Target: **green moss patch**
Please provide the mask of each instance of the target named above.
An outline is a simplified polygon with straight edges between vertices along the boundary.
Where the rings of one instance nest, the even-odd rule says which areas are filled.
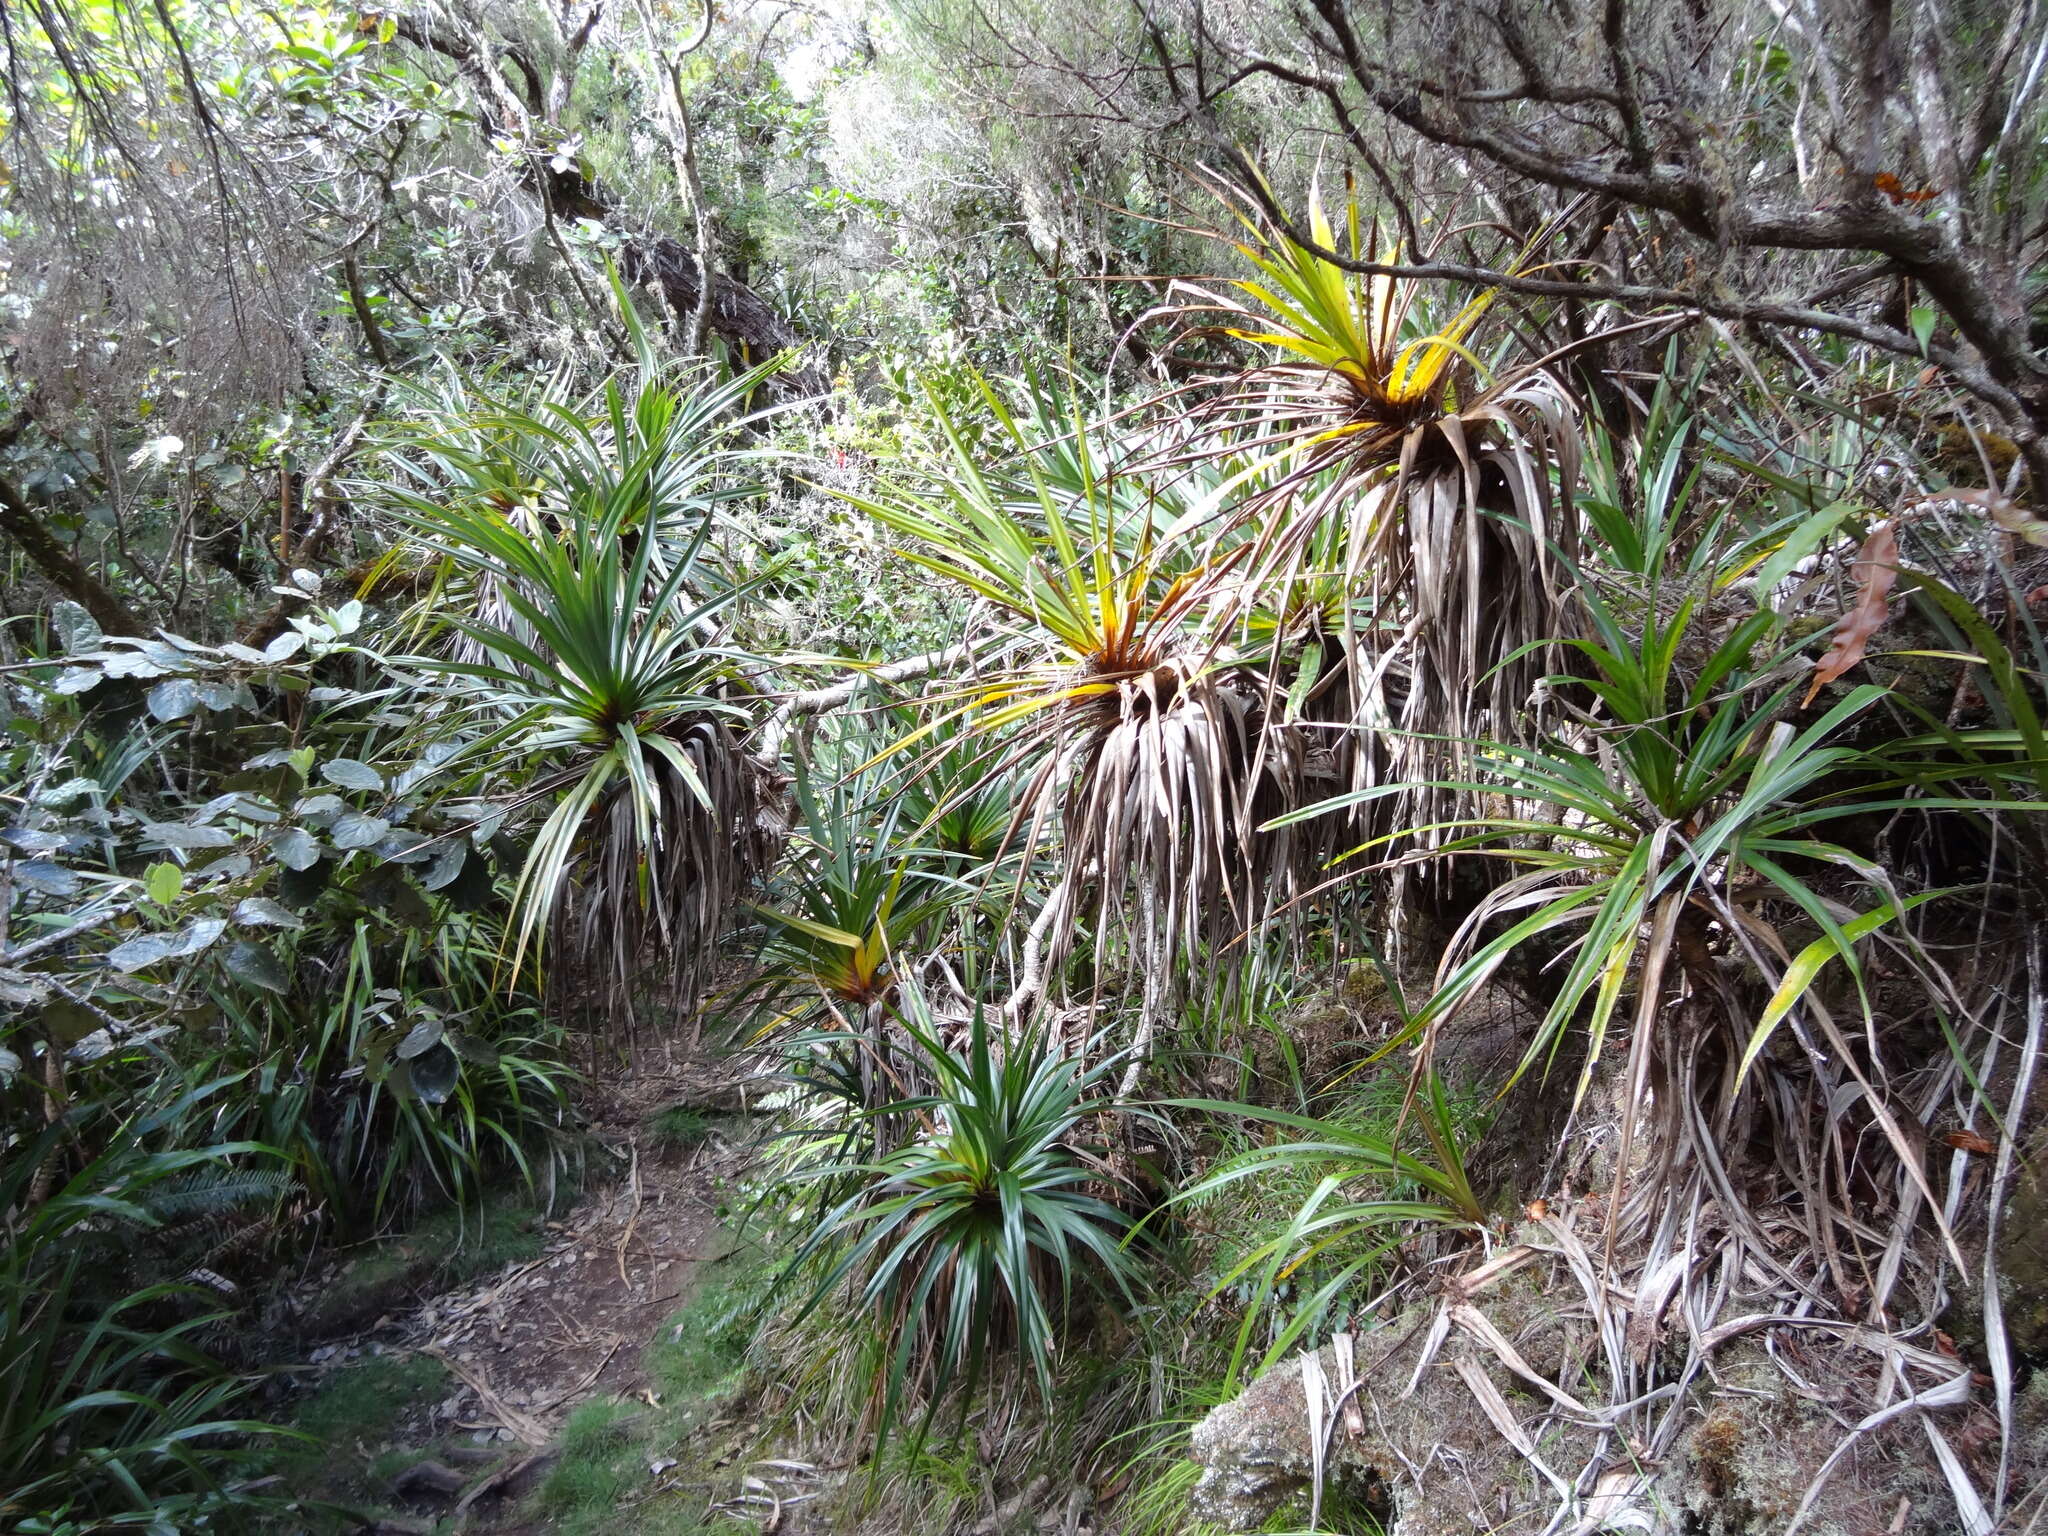
[[[578,1407],[562,1430],[556,1461],[532,1500],[531,1517],[559,1536],[707,1536],[758,1529],[758,1523],[721,1518],[711,1509],[711,1489],[726,1480],[713,1474],[737,1452],[750,1430],[724,1416],[741,1382],[756,1305],[766,1289],[766,1260],[754,1249],[740,1249],[707,1265],[696,1293],[661,1325],[644,1358],[652,1400],[596,1400]]]
[[[506,1266],[536,1258],[545,1246],[542,1224],[546,1213],[522,1199],[504,1198],[485,1202],[480,1208],[457,1208],[439,1212],[405,1235],[362,1246],[346,1256],[297,1321],[302,1340],[318,1340],[374,1325],[379,1317],[402,1308],[418,1296],[455,1287]]]
[[[326,1531],[359,1528],[361,1513],[388,1508],[391,1481],[409,1466],[430,1456],[438,1447],[427,1430],[431,1408],[450,1390],[450,1378],[439,1362],[418,1355],[374,1355],[327,1373],[292,1411],[287,1422],[297,1435],[278,1438],[270,1447],[270,1470],[281,1479],[291,1506],[273,1528]]]

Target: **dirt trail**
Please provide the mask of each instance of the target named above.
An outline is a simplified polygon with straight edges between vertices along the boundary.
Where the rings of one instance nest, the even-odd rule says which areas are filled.
[[[691,1296],[705,1270],[724,1256],[726,1240],[718,1215],[719,1187],[743,1168],[750,1152],[713,1120],[689,1146],[658,1134],[649,1117],[676,1105],[738,1102],[733,1087],[707,1091],[704,1068],[669,1066],[658,1056],[633,1063],[614,1080],[594,1085],[585,1103],[595,1137],[615,1154],[616,1179],[589,1189],[576,1207],[544,1225],[544,1252],[385,1316],[353,1343],[381,1354],[424,1355],[441,1361],[450,1375],[449,1393],[415,1427],[417,1441],[456,1445],[461,1467],[430,1460],[393,1484],[400,1503],[427,1522],[455,1515],[458,1530],[495,1536],[538,1536],[548,1528],[520,1520],[517,1505],[547,1473],[552,1439],[577,1406],[595,1397],[630,1400],[648,1393],[643,1357],[661,1327]],[[391,1520],[379,1528],[393,1536],[431,1526]]]

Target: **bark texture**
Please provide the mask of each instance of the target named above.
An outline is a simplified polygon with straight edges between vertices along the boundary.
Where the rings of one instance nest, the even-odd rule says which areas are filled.
[[[47,580],[86,610],[106,635],[144,636],[152,631],[121,599],[96,578],[54,534],[12,480],[0,476],[0,529],[13,539]]]

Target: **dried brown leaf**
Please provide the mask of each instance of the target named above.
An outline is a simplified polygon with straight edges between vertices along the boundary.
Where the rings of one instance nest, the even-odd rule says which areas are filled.
[[[1863,659],[1867,644],[1888,619],[1888,597],[1896,581],[1899,554],[1895,522],[1889,518],[1874,528],[1849,569],[1853,580],[1860,571],[1862,584],[1853,605],[1837,624],[1829,649],[1820,659],[1802,708],[1811,703],[1822,687],[1843,675]]]
[[[2048,547],[2048,523],[2012,498],[1994,489],[1957,489],[1951,488],[1917,505],[1926,506],[1949,502],[1960,503],[1981,509],[1999,529],[2037,547]]]

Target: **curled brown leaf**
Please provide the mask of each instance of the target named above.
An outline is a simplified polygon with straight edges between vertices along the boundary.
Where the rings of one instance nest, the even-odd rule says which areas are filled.
[[[1888,615],[1888,598],[1896,580],[1899,551],[1894,519],[1885,519],[1870,533],[1849,570],[1853,580],[1859,576],[1862,584],[1854,602],[1836,626],[1830,646],[1817,665],[1811,686],[1800,707],[1810,704],[1822,687],[1838,678],[1862,660],[1868,641],[1884,624]]]
[[[2048,547],[2048,522],[2003,493],[1992,489],[1966,489],[1950,488],[1917,504],[1912,511],[1948,503],[1960,503],[1981,509],[1999,529],[2037,547]]]

